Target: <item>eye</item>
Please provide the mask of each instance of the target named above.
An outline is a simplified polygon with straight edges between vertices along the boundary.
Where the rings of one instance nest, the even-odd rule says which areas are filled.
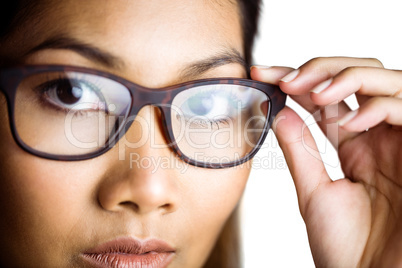
[[[61,109],[74,110],[104,110],[104,101],[101,93],[97,90],[95,86],[84,80],[60,79],[47,82],[38,87],[43,91],[43,98],[51,104]]]
[[[210,119],[215,119],[218,117],[222,117],[230,116],[234,112],[233,105],[236,101],[232,99],[232,96],[227,94],[227,92],[214,90],[209,90],[200,92],[189,98],[186,102],[182,104],[181,109],[183,113],[188,117],[197,116],[201,116],[206,117]]]
[[[209,94],[199,94],[200,96],[191,97],[186,103],[188,108],[194,115],[198,115],[202,116],[207,114],[213,109],[214,105],[214,98]]]
[[[67,80],[63,80],[58,83],[58,85],[54,85],[54,90],[50,92],[56,95],[57,99],[61,102],[69,105],[73,104],[77,102],[82,98],[84,91],[80,86],[81,85],[74,85]]]

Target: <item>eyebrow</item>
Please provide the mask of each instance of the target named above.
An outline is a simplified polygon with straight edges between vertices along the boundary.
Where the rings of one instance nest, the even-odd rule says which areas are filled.
[[[64,49],[71,50],[90,60],[101,64],[109,68],[123,69],[124,64],[123,60],[101,49],[94,46],[70,37],[59,37],[61,36],[51,38],[43,42],[29,51],[26,55],[42,50],[47,49]]]
[[[103,65],[108,68],[122,70],[125,65],[124,60],[119,57],[112,54],[95,46],[71,37],[61,36],[48,39],[27,52],[26,55],[45,49],[64,49],[71,50],[92,61]],[[236,63],[241,65],[247,73],[248,66],[245,60],[241,55],[239,51],[233,48],[224,47],[216,54],[201,60],[187,64],[179,73],[180,80],[188,80],[192,78],[197,77],[206,72],[212,69],[228,64]]]
[[[245,60],[241,55],[239,51],[233,48],[224,48],[221,52],[208,58],[190,64],[185,67],[182,72],[181,75],[182,78],[190,78],[199,76],[207,71],[220,66],[228,64],[236,63],[241,65],[247,74],[248,66]]]

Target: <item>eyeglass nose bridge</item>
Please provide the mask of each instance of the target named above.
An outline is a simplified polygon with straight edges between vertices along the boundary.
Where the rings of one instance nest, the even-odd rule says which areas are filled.
[[[132,106],[127,118],[122,124],[123,124],[122,128],[116,141],[116,143],[126,134],[132,125],[134,121],[138,120],[137,116],[142,108],[148,106],[152,106],[156,108],[160,111],[160,115],[158,119],[156,116],[151,116],[151,120],[159,119],[162,127],[162,131],[164,136],[167,148],[169,147],[180,156],[182,154],[176,144],[173,133],[171,122],[171,115],[172,101],[175,95],[173,90],[153,89],[141,87],[136,86],[135,88],[130,88],[132,99]],[[152,124],[149,121],[148,124]]]
[[[173,97],[173,90],[165,89],[154,89],[136,86],[135,88],[131,88],[131,93],[133,100],[133,104],[134,106],[139,108],[138,110],[147,105],[153,105],[157,106],[160,104],[167,104],[171,103]]]

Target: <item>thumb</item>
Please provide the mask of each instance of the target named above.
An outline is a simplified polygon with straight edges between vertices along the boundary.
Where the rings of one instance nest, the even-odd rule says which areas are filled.
[[[277,116],[273,124],[273,128],[278,140],[279,144],[282,149],[296,187],[299,203],[300,210],[303,217],[307,205],[313,192],[319,187],[331,181],[326,171],[313,137],[307,126],[299,116],[289,107],[285,107]]]
[[[252,66],[250,72],[251,78],[260,81],[276,85],[278,85],[280,81],[283,77],[289,73],[294,70],[293,68],[281,66],[274,66],[270,67],[266,66]]]

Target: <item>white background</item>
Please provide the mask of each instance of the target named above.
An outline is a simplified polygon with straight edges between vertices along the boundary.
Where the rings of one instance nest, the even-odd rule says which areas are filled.
[[[255,47],[254,60],[256,64],[273,66],[275,65],[288,66],[296,68],[312,58],[322,56],[374,57],[382,61],[385,67],[391,69],[402,69],[402,8],[401,1],[343,0],[332,1],[306,0],[265,0],[260,26],[260,34]],[[261,165],[253,168],[245,193],[242,206],[245,267],[314,267],[303,222],[299,214],[296,193],[289,171],[283,164],[284,158],[272,133],[270,133],[263,148],[256,157]],[[312,127],[328,171],[333,179],[342,178],[342,174],[335,151],[326,142],[321,133],[314,126]],[[311,121],[309,115],[296,108],[303,118]],[[290,107],[296,107],[293,103],[289,102]]]

